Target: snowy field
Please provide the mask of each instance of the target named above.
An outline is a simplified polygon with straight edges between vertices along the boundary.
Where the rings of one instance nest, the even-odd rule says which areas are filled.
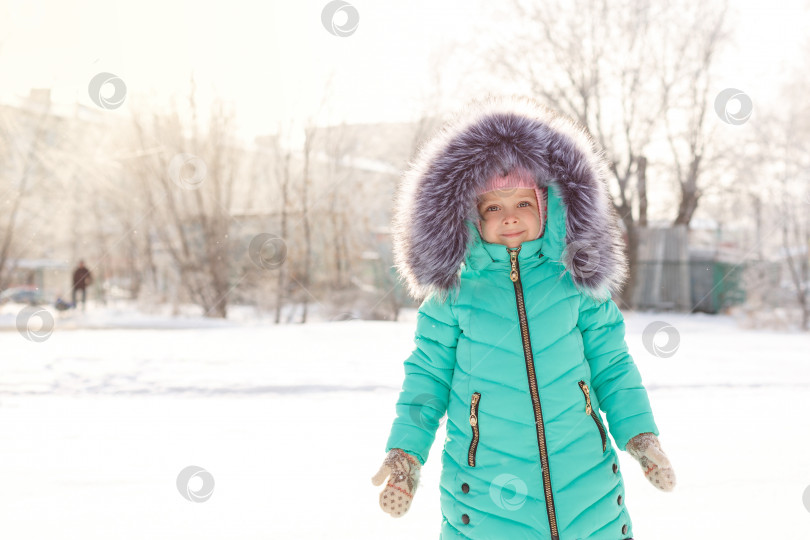
[[[322,539],[437,539],[441,520],[438,484],[443,428],[439,431],[410,512],[396,521],[380,510],[377,500],[380,489],[369,482],[381,463],[403,374],[402,362],[413,348],[414,312],[410,310],[400,322],[347,321],[278,326],[245,316],[222,322],[89,312],[58,319],[51,337],[41,342],[26,341],[15,329],[14,310],[0,311],[0,539]],[[679,484],[672,494],[654,490],[630,456],[620,452],[626,485],[626,503],[634,523],[636,540],[810,538],[810,513],[801,499],[810,482],[810,335],[740,330],[730,317],[627,313],[628,343],[647,385],[664,447],[675,467]],[[646,351],[641,338],[645,326],[660,319],[673,325],[681,335],[675,355],[661,359]],[[190,502],[178,490],[178,474],[191,465],[206,469],[215,483],[208,501]],[[199,475],[188,482],[193,491],[206,485]]]

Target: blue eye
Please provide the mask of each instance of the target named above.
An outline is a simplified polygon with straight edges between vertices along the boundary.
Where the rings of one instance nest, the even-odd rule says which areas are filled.
[[[518,204],[520,205],[525,203],[526,204],[530,206],[532,206],[530,205],[532,204],[527,201],[522,201]]]

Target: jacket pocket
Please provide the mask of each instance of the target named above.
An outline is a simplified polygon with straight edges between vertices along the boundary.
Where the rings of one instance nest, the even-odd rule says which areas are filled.
[[[586,403],[586,414],[590,415],[598,428],[602,443],[602,452],[606,452],[606,432],[597,414],[592,408],[589,389],[586,383],[582,379],[578,383],[585,397]]]
[[[471,467],[475,467],[476,454],[479,438],[478,411],[481,394],[478,391],[472,394],[470,409],[470,416],[469,420],[472,431],[472,439],[469,447],[468,456],[468,465]]]

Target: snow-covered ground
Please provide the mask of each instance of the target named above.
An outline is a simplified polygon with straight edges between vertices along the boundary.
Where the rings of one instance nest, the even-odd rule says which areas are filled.
[[[438,483],[443,429],[438,434],[410,512],[395,520],[378,508],[378,488],[369,481],[380,465],[403,375],[402,362],[413,348],[414,312],[407,312],[400,322],[347,321],[274,326],[268,318],[237,317],[222,321],[97,311],[56,316],[53,333],[41,343],[24,339],[15,328],[15,311],[5,307],[0,318],[0,539],[144,539],[421,539],[438,537],[440,520]],[[628,343],[650,394],[663,445],[675,467],[679,484],[673,493],[660,493],[645,481],[638,465],[622,451],[627,503],[638,540],[810,538],[810,513],[801,499],[810,482],[810,334],[743,331],[727,316],[627,313]],[[652,321],[669,322],[680,334],[679,350],[669,358],[654,357],[642,344],[642,332]],[[208,471],[215,484],[209,500],[191,503],[178,492],[178,474],[192,464]],[[201,476],[189,481],[192,491],[203,485]]]

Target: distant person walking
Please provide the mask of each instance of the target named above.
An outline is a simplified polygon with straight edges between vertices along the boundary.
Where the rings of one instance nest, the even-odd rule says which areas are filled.
[[[77,291],[81,291],[82,308],[84,309],[86,305],[86,288],[91,284],[93,280],[91,272],[86,268],[83,260],[80,260],[76,269],[74,270],[72,279],[73,283],[72,290],[72,303],[75,308],[77,305]]]

